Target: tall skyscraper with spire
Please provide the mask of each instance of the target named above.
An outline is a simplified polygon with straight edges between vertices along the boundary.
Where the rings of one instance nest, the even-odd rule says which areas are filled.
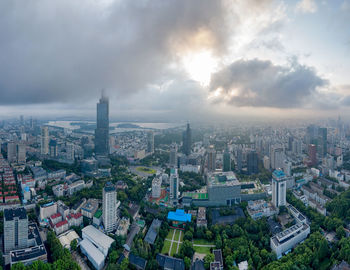
[[[97,103],[97,126],[95,130],[95,153],[98,155],[108,155],[109,153],[109,101],[107,97],[105,96],[103,91],[102,90],[102,95],[99,101],[99,103]]]
[[[189,122],[188,124],[187,122],[187,127],[185,131],[183,133],[183,153],[188,156],[189,155],[191,154],[192,136],[192,133]]]

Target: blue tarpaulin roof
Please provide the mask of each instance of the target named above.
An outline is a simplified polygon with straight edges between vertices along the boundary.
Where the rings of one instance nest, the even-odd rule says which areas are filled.
[[[167,218],[170,220],[178,221],[183,222],[190,222],[191,220],[191,214],[187,214],[181,209],[177,209],[175,212],[171,211],[168,214]]]

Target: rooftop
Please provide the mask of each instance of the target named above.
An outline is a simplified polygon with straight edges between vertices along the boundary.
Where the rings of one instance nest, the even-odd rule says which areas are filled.
[[[190,222],[191,220],[191,214],[186,214],[184,210],[182,209],[178,209],[174,212],[172,211],[168,212],[168,214],[167,218],[170,220],[178,221],[183,222]]]
[[[90,225],[83,228],[82,231],[85,234],[95,242],[99,245],[103,247],[108,249],[110,246],[114,241],[112,238],[106,235],[91,225]]]
[[[162,221],[158,220],[159,219],[154,219],[144,239],[144,241],[150,244],[154,244],[156,238],[158,233],[158,229],[160,228]]]
[[[85,239],[80,242],[80,246],[89,254],[89,256],[93,258],[93,260],[99,265],[104,263],[105,257],[102,252],[95,247],[89,240]]]
[[[282,170],[275,170],[273,173],[273,177],[275,180],[279,180],[287,176],[285,174]]]
[[[237,179],[235,174],[231,171],[230,172],[226,172],[214,173],[208,176],[208,185],[211,186],[231,186],[240,185],[240,183]]]
[[[5,209],[4,212],[4,216],[6,221],[11,221],[15,219],[13,218],[26,219],[27,217],[27,216],[25,208],[21,207],[23,208],[9,209]]]

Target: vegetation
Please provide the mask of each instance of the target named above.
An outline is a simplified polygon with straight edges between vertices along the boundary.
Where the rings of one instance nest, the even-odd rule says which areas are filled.
[[[181,192],[186,191],[192,191],[200,189],[200,188],[206,184],[204,178],[199,174],[192,172],[183,172],[179,171],[179,176],[182,181],[183,181],[184,185],[184,186],[179,188]]]

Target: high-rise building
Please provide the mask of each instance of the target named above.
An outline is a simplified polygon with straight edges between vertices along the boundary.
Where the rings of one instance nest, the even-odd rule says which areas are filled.
[[[318,135],[319,135],[318,140],[318,146],[320,154],[322,157],[326,156],[327,152],[327,128],[319,128]]]
[[[173,204],[176,204],[178,200],[179,186],[179,179],[177,169],[173,168],[171,168],[170,173],[170,199],[172,200]]]
[[[21,142],[17,144],[17,163],[22,164],[26,163],[26,144],[23,142]]]
[[[285,174],[282,170],[275,170],[272,175],[272,203],[273,203],[275,207],[285,206],[286,204],[286,194],[287,186],[286,184],[287,178]]]
[[[66,146],[67,159],[70,160],[74,160],[75,158],[75,145],[72,143],[67,143]]]
[[[270,168],[270,158],[268,156],[264,156],[263,161],[263,165],[266,170],[269,170]]]
[[[291,176],[292,163],[290,161],[286,160],[284,160],[284,163],[283,170],[286,175],[287,176]]]
[[[109,102],[108,98],[104,96],[103,92],[102,95],[99,101],[99,103],[97,103],[97,126],[95,130],[95,153],[98,155],[108,155],[109,153]]]
[[[16,152],[17,154],[16,147],[16,143],[12,141],[7,143],[7,158],[9,163],[16,162],[17,160],[17,159]]]
[[[152,198],[159,198],[161,195],[161,189],[162,179],[161,177],[157,178],[157,177],[152,180]]]
[[[247,156],[247,170],[248,174],[255,174],[259,172],[258,165],[258,156],[256,152],[257,151],[250,151]]]
[[[154,135],[153,131],[149,131],[147,134],[147,152],[150,153],[154,153]]]
[[[58,155],[58,148],[57,141],[55,140],[50,140],[49,147],[49,153],[50,157],[57,157]]]
[[[46,126],[42,126],[41,129],[41,154],[44,155],[48,155],[49,153],[49,134],[48,127]]]
[[[28,247],[28,220],[25,208],[19,208],[15,209],[4,209],[4,249],[5,253],[14,250]]]
[[[316,145],[312,144],[310,144],[308,148],[308,152],[310,161],[310,165],[313,166],[317,165],[317,161],[316,152],[317,152]]]
[[[216,169],[216,151],[213,145],[210,145],[207,151],[207,167],[208,171],[215,171]]]
[[[177,144],[175,143],[173,143],[170,148],[169,165],[172,167],[177,167],[177,162],[178,164],[177,159],[178,161],[177,154]]]
[[[192,133],[189,122],[188,124],[187,122],[187,127],[185,131],[183,133],[183,153],[188,156],[189,155],[191,154],[192,138]]]
[[[283,166],[283,161],[285,160],[285,156],[284,152],[283,147],[279,146],[273,146],[271,147],[270,156],[270,164],[272,169],[276,169],[284,167]]]
[[[236,162],[237,164],[237,171],[240,172],[241,172],[242,168],[242,149],[240,148],[238,149],[237,150]]]
[[[291,151],[292,151],[293,147],[292,148],[293,143],[293,139],[294,140],[292,136],[289,136],[288,141],[288,150]]]
[[[117,225],[118,220],[117,215],[117,195],[115,186],[110,182],[107,182],[103,190],[103,202],[102,200],[103,208],[103,221],[104,227],[106,232],[111,232],[115,230]]]
[[[231,158],[228,148],[226,148],[223,155],[223,171],[226,172],[231,170]]]

